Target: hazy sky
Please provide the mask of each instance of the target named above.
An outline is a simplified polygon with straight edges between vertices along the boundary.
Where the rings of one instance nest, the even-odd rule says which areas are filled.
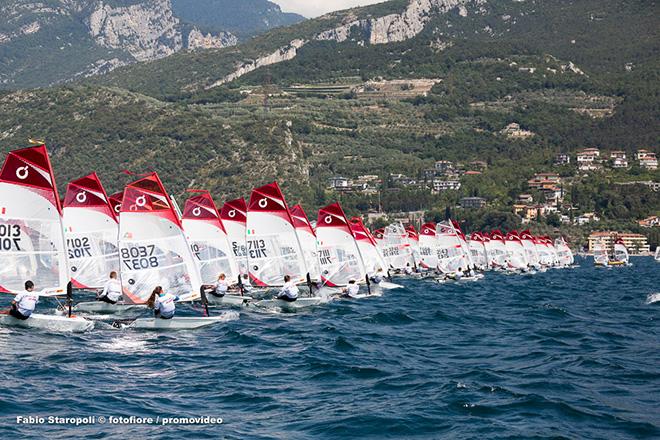
[[[329,12],[359,6],[363,6],[382,2],[386,0],[270,0],[280,5],[283,11],[290,12],[295,12],[309,18],[315,17],[323,14]]]

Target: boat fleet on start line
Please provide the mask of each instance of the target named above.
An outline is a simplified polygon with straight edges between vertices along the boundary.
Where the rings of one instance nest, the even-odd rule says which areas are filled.
[[[209,191],[191,190],[182,212],[155,172],[139,176],[120,193],[108,196],[95,172],[69,183],[63,201],[58,195],[55,178],[45,145],[40,145],[9,152],[0,173],[0,292],[15,295],[11,310],[0,313],[0,325],[80,332],[89,330],[106,315],[116,327],[147,329],[194,329],[237,318],[236,310],[209,314],[209,306],[258,307],[288,311],[319,305],[337,298],[358,299],[382,295],[384,291],[403,287],[392,280],[405,275],[439,283],[477,281],[489,270],[526,274],[574,265],[573,254],[564,239],[534,236],[528,231],[476,233],[466,236],[455,221],[423,224],[418,232],[414,227],[396,224],[371,232],[358,217],[348,219],[338,202],[320,209],[316,221],[311,223],[301,205],[288,206],[277,182],[253,189],[248,202],[241,198],[227,202],[218,210]],[[56,297],[60,306],[49,315],[33,312],[40,297]],[[182,316],[174,314],[177,303],[201,303],[200,316]],[[96,298],[74,304],[73,291]]]

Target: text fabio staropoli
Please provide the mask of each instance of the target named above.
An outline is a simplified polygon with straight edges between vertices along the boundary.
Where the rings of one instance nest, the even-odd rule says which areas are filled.
[[[208,416],[178,417],[165,417],[161,416],[149,417],[127,416],[95,416],[73,417],[51,416],[16,416],[16,423],[30,425],[73,425],[77,426],[84,425],[158,425],[162,426],[171,425],[217,425],[223,423],[223,419],[218,417]]]

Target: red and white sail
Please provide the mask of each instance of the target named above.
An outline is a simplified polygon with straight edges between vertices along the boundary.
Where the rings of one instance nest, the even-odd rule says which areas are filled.
[[[457,221],[452,219],[449,224],[454,228],[454,232],[461,247],[467,266],[471,268],[474,267],[474,263],[467,241],[466,237]]]
[[[120,214],[120,236],[119,240],[121,277],[124,299],[127,303],[138,304],[145,303],[156,286],[160,286],[167,292],[178,296],[183,300],[198,299],[201,282],[199,272],[183,231],[181,222],[165,189],[157,174],[153,173],[126,186]]]
[[[485,241],[485,245],[489,260],[489,267],[495,269],[507,267],[508,255],[505,244],[504,234],[498,230],[494,230],[488,235],[489,241]]]
[[[525,230],[520,233],[520,239],[525,250],[527,261],[531,266],[536,267],[540,266],[540,257],[538,253],[534,237],[529,230]]]
[[[247,261],[246,238],[247,204],[242,197],[237,199],[225,202],[220,212],[222,222],[228,237],[234,259],[237,263],[238,269],[241,275],[248,273]]]
[[[305,283],[308,271],[303,252],[287,204],[277,182],[253,189],[248,206],[246,228],[246,237],[248,272],[253,283],[258,286],[280,286],[284,284],[284,276],[288,274],[295,283]]]
[[[367,274],[372,275],[377,273],[379,269],[386,273],[388,268],[387,264],[377,247],[375,238],[374,238],[369,230],[363,223],[361,218],[357,217],[353,217],[350,221],[350,227],[359,249]]]
[[[319,261],[322,273],[321,278],[324,284],[331,287],[346,286],[351,279],[360,282],[365,279],[367,272],[358,246],[348,221],[340,205],[336,203],[327,206],[319,210],[316,233],[319,243]]]
[[[517,231],[510,231],[505,238],[505,246],[508,253],[508,267],[511,269],[522,269],[527,268],[528,263],[527,260],[526,252],[519,235]]]
[[[410,251],[412,255],[414,265],[415,267],[419,258],[419,234],[415,228],[413,224],[408,224],[405,228],[407,235],[407,242],[410,247]]]
[[[431,222],[422,225],[419,234],[419,254],[418,265],[423,268],[430,269],[435,269],[438,265],[438,247],[436,231],[436,224]]]
[[[218,211],[211,195],[208,191],[191,191],[197,194],[187,200],[185,204],[182,219],[182,223],[187,240],[199,269],[202,284],[211,284],[216,282],[220,274],[224,274],[228,280],[238,281],[239,272],[234,258],[230,243]]]
[[[301,205],[296,205],[289,210],[293,221],[309,272],[311,280],[320,280],[320,274],[321,272],[318,259],[318,246],[316,234],[304,210]]]
[[[111,208],[115,215],[118,221],[120,215],[124,192],[120,190],[120,192],[113,194],[108,197]]]
[[[62,224],[62,210],[51,164],[45,145],[16,150],[8,153],[0,174],[0,292],[15,293],[24,291],[24,283],[28,280],[33,281],[38,292],[42,295],[51,295],[64,294],[69,281],[64,234]]]
[[[118,235],[119,231],[118,218],[104,189],[96,173],[92,173],[68,184],[64,201],[63,218],[70,277],[74,287],[85,289],[101,289],[109,277],[110,272],[119,272]]]
[[[468,246],[471,254],[471,258],[474,264],[479,268],[484,269],[488,269],[488,256],[485,245],[486,239],[481,233],[477,232],[473,232],[470,237],[470,239],[468,242]]]

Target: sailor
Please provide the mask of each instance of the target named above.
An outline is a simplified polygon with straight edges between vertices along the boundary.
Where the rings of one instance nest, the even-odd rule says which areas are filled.
[[[289,302],[293,302],[297,300],[299,291],[295,283],[291,281],[291,277],[288,275],[284,275],[284,285],[279,293],[276,298],[282,300]]]
[[[105,285],[103,290],[99,296],[97,300],[111,304],[116,304],[122,296],[122,289],[120,281],[117,278],[117,272],[113,271],[109,274],[109,278]]]
[[[405,268],[404,269],[404,273],[407,275],[411,275],[413,274],[413,270],[410,266],[410,263],[407,263]]]
[[[243,292],[248,293],[253,289],[253,287],[250,282],[248,274],[243,274],[242,277],[242,281],[241,281],[243,288]]]
[[[347,298],[354,298],[358,295],[359,291],[359,286],[353,278],[349,282],[348,286],[346,288],[342,289],[342,297]]]
[[[383,280],[384,278],[383,273],[383,269],[379,267],[376,272],[371,278],[370,276],[370,281],[374,283],[375,284],[380,284]]]
[[[456,280],[460,280],[463,276],[463,272],[461,267],[460,266],[454,276],[454,277]]]
[[[165,292],[161,286],[157,286],[153,291],[147,303],[148,307],[154,309],[154,316],[157,318],[166,319],[170,319],[174,317],[176,306],[175,301],[179,300],[179,297]]]
[[[211,291],[211,295],[220,298],[224,297],[227,293],[229,289],[229,283],[226,279],[225,273],[221,273],[213,287],[215,288]]]
[[[39,297],[38,293],[34,293],[34,283],[29,280],[25,282],[25,291],[16,295],[12,301],[10,310],[8,314],[20,320],[27,320],[31,315],[35,309],[38,302]]]

